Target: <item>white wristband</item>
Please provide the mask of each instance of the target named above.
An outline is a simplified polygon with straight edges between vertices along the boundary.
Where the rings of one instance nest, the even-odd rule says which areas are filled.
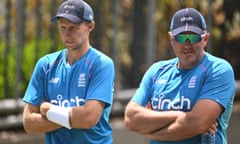
[[[57,106],[56,105],[52,105],[50,109],[47,111],[46,116],[48,120],[58,124],[65,127],[69,129],[71,129],[70,123],[69,120],[69,108]]]

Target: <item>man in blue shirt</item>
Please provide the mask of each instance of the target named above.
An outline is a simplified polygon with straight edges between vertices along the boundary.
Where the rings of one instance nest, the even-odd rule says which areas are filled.
[[[57,21],[62,40],[66,48],[57,52],[42,57],[37,63],[23,99],[26,103],[23,114],[23,121],[24,127],[27,133],[45,133],[45,144],[112,144],[112,130],[109,123],[109,118],[113,100],[114,84],[115,73],[113,61],[106,55],[92,47],[89,42],[89,36],[95,25],[94,20],[93,11],[87,3],[81,0],[69,0],[62,3],[59,8],[56,16],[52,18],[52,21]]]
[[[196,10],[192,8],[184,8],[175,13],[171,21],[169,36],[170,42],[177,57],[172,59],[156,62],[148,69],[143,78],[138,89],[125,109],[125,122],[128,129],[147,136],[151,144],[201,144],[202,134],[210,136],[216,144],[227,144],[227,136],[226,131],[232,111],[233,101],[236,89],[233,70],[230,64],[226,61],[210,54],[205,51],[210,34],[206,30],[206,24],[202,15]]]

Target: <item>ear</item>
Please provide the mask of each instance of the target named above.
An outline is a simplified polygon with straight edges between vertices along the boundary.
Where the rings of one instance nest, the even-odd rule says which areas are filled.
[[[169,39],[172,39],[173,35],[172,37],[172,32],[169,31],[168,34]]]
[[[95,22],[93,21],[91,22],[90,22],[88,26],[89,26],[89,32],[90,32],[94,29],[95,25]]]
[[[170,31],[168,32],[169,40],[172,40],[174,38],[171,32]]]
[[[206,36],[202,39],[205,41],[207,41],[210,37],[210,33],[208,32],[204,35]]]
[[[173,36],[171,31],[168,32],[168,37],[171,45],[172,45],[173,48],[175,44],[175,40],[174,36]]]

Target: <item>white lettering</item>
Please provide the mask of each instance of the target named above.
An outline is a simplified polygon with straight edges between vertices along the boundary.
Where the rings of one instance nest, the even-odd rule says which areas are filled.
[[[55,105],[63,107],[79,106],[83,105],[85,103],[85,99],[81,98],[80,98],[77,96],[74,98],[69,99],[71,100],[65,99],[64,100],[62,95],[57,95],[57,99],[55,100],[56,99],[52,99],[50,102]]]
[[[193,21],[193,18],[190,16],[186,17],[182,17],[180,21],[182,22],[186,22]]]
[[[190,110],[191,108],[191,103],[190,99],[186,98],[183,96],[182,96],[179,98],[173,100],[164,98],[162,97],[165,95],[161,94],[157,97],[154,97],[151,102],[152,104],[152,108],[155,110],[181,110],[185,109]]]
[[[75,6],[73,5],[65,5],[64,8],[65,9],[69,8],[70,9],[75,9]]]

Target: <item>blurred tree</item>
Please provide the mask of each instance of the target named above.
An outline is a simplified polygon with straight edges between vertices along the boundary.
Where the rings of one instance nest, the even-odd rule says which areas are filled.
[[[133,7],[133,15],[132,19],[133,25],[133,38],[131,43],[130,54],[133,60],[132,59],[133,62],[130,73],[129,74],[127,79],[129,79],[128,83],[130,87],[137,87],[140,81],[144,71],[144,65],[146,50],[146,11],[146,0],[134,0]]]
[[[239,51],[240,43],[240,11],[239,7],[240,5],[240,1],[238,0],[234,0],[228,1],[224,0],[222,6],[222,12],[226,14],[225,15],[226,20],[219,26],[221,26],[222,36],[221,38],[219,47],[221,47],[226,50],[224,50],[225,54],[221,53],[218,55],[224,55],[227,60],[229,60],[233,67],[235,72],[235,77],[236,79],[240,79],[240,63],[239,59],[240,55]]]
[[[25,11],[24,13],[25,5],[25,0],[17,0],[16,3],[16,12],[17,10],[16,17],[16,37],[16,58],[16,79],[14,89],[14,95],[16,98],[20,98],[22,96],[22,92],[21,92],[23,84],[22,81],[22,73],[23,73],[21,65],[22,63],[22,57],[24,45],[25,39]]]
[[[156,0],[151,1],[143,0],[106,0],[102,1],[90,0],[86,0],[94,9],[96,26],[90,37],[92,45],[105,53],[114,59],[118,75],[119,88],[136,88],[146,70],[151,62],[170,58],[175,56],[169,43],[168,36],[169,26],[171,18],[174,12],[183,7],[193,7],[198,9],[206,19],[209,30],[211,33],[211,43],[208,48],[209,52],[226,59],[233,65],[235,73],[237,79],[240,79],[240,67],[238,47],[240,46],[240,11],[238,7],[240,4],[239,0],[224,1],[222,0],[200,0],[202,1],[194,0]],[[36,61],[43,55],[64,48],[59,36],[56,23],[52,23],[49,19],[56,14],[59,4],[65,0],[6,0],[0,2],[0,53],[1,51],[0,60],[0,98],[7,97],[19,97],[23,95],[27,83],[31,76]]]
[[[10,97],[9,90],[8,92],[9,88],[8,73],[9,68],[8,70],[8,67],[9,63],[8,59],[8,55],[10,50],[10,25],[11,21],[10,16],[10,12],[11,6],[12,6],[10,1],[7,1],[6,4],[7,12],[5,14],[5,22],[6,20],[5,28],[5,32],[4,30],[5,36],[5,47],[4,54],[3,58],[4,57],[2,61],[4,62],[2,64],[4,68],[3,71],[3,83],[4,81],[3,89],[4,87],[3,91],[3,94],[5,94],[5,97],[8,98]]]

